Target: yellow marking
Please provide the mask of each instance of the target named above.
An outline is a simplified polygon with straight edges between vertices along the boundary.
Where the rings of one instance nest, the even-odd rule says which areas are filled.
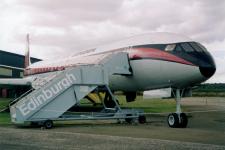
[[[100,97],[97,95],[99,94],[93,93],[88,94],[88,97],[94,101],[94,102],[98,104],[102,103],[102,99],[104,98],[105,94],[106,93],[101,92],[99,93]]]

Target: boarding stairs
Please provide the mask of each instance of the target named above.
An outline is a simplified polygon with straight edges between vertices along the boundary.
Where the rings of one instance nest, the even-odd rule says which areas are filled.
[[[76,65],[71,66],[64,70],[50,74],[44,78],[44,77],[37,78],[32,84],[33,89],[22,96],[10,104],[11,121],[16,124],[23,124],[27,122],[33,122],[51,120],[57,120],[57,118],[61,118],[64,113],[73,106],[77,104],[86,96],[90,93],[98,88],[98,87],[105,86],[107,90],[111,93],[109,86],[109,77],[114,74],[123,75],[132,75],[130,67],[127,53],[120,52],[122,53],[117,53],[105,54],[89,56],[85,59],[78,58]]]

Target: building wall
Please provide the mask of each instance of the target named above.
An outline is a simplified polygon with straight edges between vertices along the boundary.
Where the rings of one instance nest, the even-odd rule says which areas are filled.
[[[7,52],[0,50],[0,78],[21,78],[23,77],[24,61],[24,56],[22,55],[17,54],[13,53]],[[12,96],[16,94],[14,91],[18,91],[18,87],[13,88],[15,89],[9,88],[11,89],[1,88],[0,89],[0,97],[14,97]],[[42,60],[41,59],[33,58],[31,58],[31,63],[37,62]]]

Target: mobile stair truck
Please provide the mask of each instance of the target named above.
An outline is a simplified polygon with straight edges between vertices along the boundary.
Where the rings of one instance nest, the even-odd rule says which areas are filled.
[[[36,79],[32,82],[32,89],[13,101],[10,105],[11,120],[14,124],[18,125],[31,124],[38,124],[43,126],[48,129],[53,127],[53,121],[68,120],[86,120],[109,119],[123,119],[128,122],[132,120],[139,120],[139,122],[145,122],[145,117],[141,110],[127,109],[121,109],[117,101],[113,95],[109,87],[109,76],[114,74],[132,76],[132,74],[127,53],[119,52],[121,53],[115,53],[89,56],[87,60],[76,60],[80,62],[74,66],[68,67],[64,70],[59,72],[54,72],[49,75],[45,77],[40,77]],[[96,92],[98,93],[100,89],[104,89],[111,97],[115,104],[115,108],[107,108],[103,101],[104,110],[99,113],[94,114],[90,115],[66,115],[66,112],[73,106],[77,104],[87,95],[92,92]]]

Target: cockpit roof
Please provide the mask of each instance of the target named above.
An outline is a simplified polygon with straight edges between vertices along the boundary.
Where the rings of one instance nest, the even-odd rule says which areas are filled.
[[[116,41],[111,43],[105,44],[94,49],[93,50],[93,51],[98,52],[105,52],[103,51],[118,49],[123,48],[140,45],[159,44],[165,44],[176,43],[185,42],[189,42],[193,41],[193,40],[186,36],[174,33],[162,32],[156,32],[154,33],[149,33],[138,35],[137,35],[120,40]],[[78,55],[80,53],[76,53],[74,56]],[[82,51],[85,52],[87,52],[86,51]],[[86,50],[88,51],[90,50]]]
[[[103,46],[104,47],[108,45],[109,46],[111,45],[120,47],[120,46],[124,47],[125,46],[139,45],[152,44],[167,44],[172,43],[187,42],[194,41],[189,38],[183,35],[178,34],[174,33],[161,32],[158,32],[154,33],[150,33],[133,36],[125,39],[114,42],[110,44]]]

